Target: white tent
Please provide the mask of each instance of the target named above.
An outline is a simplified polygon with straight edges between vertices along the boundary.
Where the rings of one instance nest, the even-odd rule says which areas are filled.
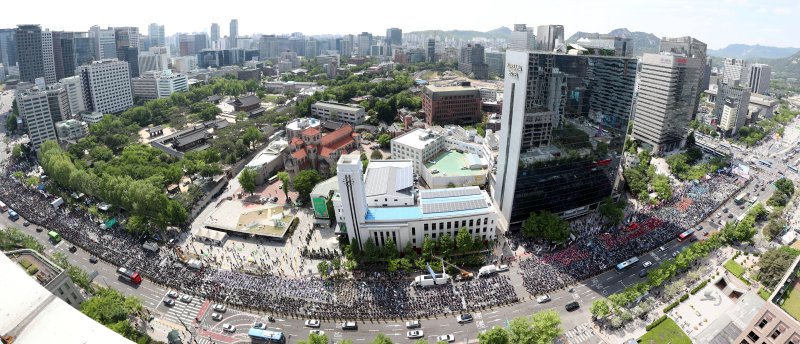
[[[223,232],[209,229],[207,228],[201,228],[194,233],[194,236],[204,241],[208,241],[215,244],[222,244],[227,238],[227,234]]]

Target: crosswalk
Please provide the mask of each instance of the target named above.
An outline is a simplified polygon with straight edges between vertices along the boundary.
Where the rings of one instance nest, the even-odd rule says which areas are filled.
[[[180,324],[179,317],[185,323],[189,324],[194,323],[194,319],[203,305],[203,300],[196,298],[189,304],[176,300],[175,305],[171,307],[169,307],[164,315],[164,319],[173,323]]]
[[[569,344],[587,343],[591,344],[595,344],[606,343],[601,339],[599,338],[589,324],[582,324],[565,332],[565,333],[562,337],[563,340],[562,343]]]

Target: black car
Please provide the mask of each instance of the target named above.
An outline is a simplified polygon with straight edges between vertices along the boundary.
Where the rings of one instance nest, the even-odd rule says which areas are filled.
[[[23,226],[28,227],[30,224],[30,222],[26,221],[24,221],[23,224]]]
[[[97,257],[93,256],[92,255],[89,259],[90,263],[95,264],[99,261],[98,260]]]
[[[70,251],[68,252],[74,253],[78,250],[77,249],[74,245],[71,245],[68,250]]]
[[[578,309],[580,306],[578,302],[574,301],[575,302],[571,302],[565,305],[565,309],[570,312]]]
[[[644,269],[639,272],[639,277],[642,278],[646,277],[648,274],[647,270],[644,270]]]
[[[36,232],[42,232],[43,230],[44,229],[40,227],[36,227]]]

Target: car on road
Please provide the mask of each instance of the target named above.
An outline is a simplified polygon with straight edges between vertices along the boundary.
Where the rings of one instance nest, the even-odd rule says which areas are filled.
[[[311,334],[315,334],[319,336],[321,336],[325,335],[325,332],[321,330],[316,330],[310,330],[309,332],[310,336]]]
[[[266,324],[259,322],[255,322],[252,327],[256,329],[264,330],[268,329],[267,328]]]
[[[678,255],[680,251],[675,251],[672,253],[672,257],[674,258]]]
[[[77,249],[74,245],[70,245],[70,247],[68,249],[69,252],[74,253],[78,250]]]
[[[341,329],[344,330],[357,330],[358,328],[357,323],[353,321],[346,321],[341,324]]]
[[[571,312],[578,309],[580,306],[578,302],[576,300],[565,305],[565,309],[570,312]]]
[[[93,256],[92,255],[89,259],[89,262],[93,264],[96,264],[98,261],[97,257]]]
[[[225,305],[219,304],[215,304],[213,307],[214,310],[218,312],[223,313],[227,310]]]
[[[167,299],[163,300],[163,302],[166,306],[171,307],[175,305],[175,301],[172,299]]]
[[[647,268],[651,266],[652,266],[652,262],[650,261],[645,261],[642,266],[645,268]]]
[[[448,342],[446,343],[454,342],[455,340],[455,338],[453,334],[449,334],[445,335],[441,335],[437,337],[437,342]]]
[[[537,303],[543,303],[548,302],[551,300],[549,296],[550,295],[543,295],[536,298]]]
[[[192,296],[185,294],[180,297],[181,302],[190,303],[192,302]]]
[[[26,221],[24,221],[23,224],[23,226],[28,227],[30,224],[30,222]]]
[[[704,237],[709,235],[709,232],[706,230],[705,229],[702,233]]]
[[[509,269],[508,265],[501,265],[498,267],[498,271],[501,272],[505,272],[509,270]]]
[[[734,217],[733,216],[730,212],[727,217],[730,219]]]
[[[320,321],[315,319],[310,319],[305,321],[305,326],[308,327],[316,328],[320,327]]]
[[[659,249],[659,251],[664,251],[667,249],[663,246],[660,246]]]
[[[43,228],[41,227],[36,227],[36,232],[42,232],[43,230]]]
[[[222,314],[218,313],[212,313],[212,319],[216,321],[221,321],[223,318]]]
[[[411,339],[415,339],[424,337],[424,333],[423,330],[414,330],[412,331],[408,331],[407,334],[407,338]]]
[[[226,332],[232,333],[236,332],[236,327],[230,324],[223,324],[222,327],[223,331]]]
[[[167,295],[168,297],[173,298],[178,298],[178,292],[174,290],[172,290],[167,293]]]
[[[641,270],[640,270],[639,274],[638,274],[640,278],[643,278],[647,276],[648,274],[647,270],[643,270],[645,269]]]
[[[473,317],[472,315],[468,313],[464,313],[457,316],[457,322],[462,324],[464,323],[468,323],[473,321]]]
[[[407,329],[411,329],[420,328],[421,326],[421,324],[419,320],[413,320],[405,322],[405,325]]]

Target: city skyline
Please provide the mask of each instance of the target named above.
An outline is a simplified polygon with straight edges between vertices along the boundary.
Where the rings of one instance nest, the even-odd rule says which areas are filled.
[[[784,0],[772,0],[757,2],[750,0],[713,0],[700,3],[680,0],[657,4],[640,1],[615,0],[607,2],[576,0],[554,3],[532,3],[514,4],[499,11],[482,11],[462,10],[451,3],[426,2],[411,0],[393,9],[391,18],[366,13],[355,20],[337,21],[335,26],[331,26],[331,11],[310,11],[302,13],[303,21],[298,21],[297,15],[282,15],[298,10],[290,5],[282,3],[270,4],[268,11],[234,11],[229,15],[221,15],[219,11],[211,11],[207,8],[187,9],[181,4],[142,0],[139,4],[123,11],[104,12],[101,19],[76,20],[75,16],[66,15],[81,7],[81,2],[52,2],[50,12],[27,11],[21,3],[10,3],[5,6],[6,11],[16,15],[0,18],[0,27],[13,28],[20,24],[41,24],[43,29],[62,31],[87,31],[91,25],[110,26],[137,26],[143,34],[150,23],[158,23],[165,26],[167,36],[182,32],[210,32],[211,22],[228,24],[231,19],[239,19],[239,35],[301,32],[307,35],[331,35],[354,34],[365,31],[382,36],[387,28],[397,27],[406,32],[429,30],[465,30],[488,31],[504,26],[512,28],[515,23],[534,25],[559,24],[565,26],[565,38],[578,31],[606,33],[618,28],[652,33],[660,37],[692,36],[708,43],[710,49],[719,49],[731,44],[755,44],[784,47],[799,46],[792,33],[800,29],[800,24],[792,20],[792,14],[800,13],[800,3]],[[351,15],[353,6],[365,7],[366,3],[357,1],[333,10],[333,14]],[[223,25],[220,36],[228,36],[227,25]],[[308,9],[323,4],[313,0]]]

